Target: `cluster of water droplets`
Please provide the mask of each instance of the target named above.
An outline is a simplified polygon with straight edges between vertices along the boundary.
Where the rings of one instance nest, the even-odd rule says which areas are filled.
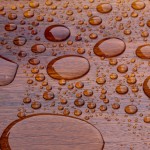
[[[19,65],[22,72],[27,79],[25,86],[26,88],[25,94],[22,99],[22,105],[23,109],[19,109],[18,117],[22,118],[28,114],[28,109],[32,109],[31,113],[38,112],[38,109],[56,114],[71,115],[83,118],[86,120],[98,115],[103,116],[116,114],[120,112],[125,114],[125,118],[134,114],[137,116],[139,115],[145,123],[150,123],[149,104],[145,104],[144,108],[148,111],[142,112],[141,110],[140,103],[145,100],[147,102],[150,98],[150,40],[149,36],[150,30],[150,19],[146,16],[150,15],[150,3],[148,0],[144,1],[137,0],[133,2],[126,0],[117,0],[115,2],[101,2],[97,0],[89,0],[85,2],[81,0],[75,1],[48,0],[44,1],[32,1],[27,3],[18,1],[10,5],[4,0],[4,4],[0,6],[0,13],[1,17],[4,22],[2,26],[0,43],[1,55],[0,62],[7,66],[5,76],[0,77],[0,85],[5,86],[13,81]],[[14,60],[7,60],[12,57],[8,53],[13,55]],[[108,117],[103,117],[107,120],[112,120]],[[116,116],[115,120],[118,121]]]

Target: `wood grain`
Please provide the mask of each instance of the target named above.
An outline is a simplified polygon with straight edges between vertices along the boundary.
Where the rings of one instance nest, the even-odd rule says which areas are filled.
[[[143,0],[147,6],[142,10],[134,10],[130,7],[133,1],[125,0],[118,1],[114,0],[109,1],[113,8],[111,12],[107,14],[101,14],[96,10],[96,6],[103,1],[96,0],[92,3],[88,0],[84,0],[58,1],[52,0],[53,4],[49,6],[45,6],[45,1],[38,0],[40,6],[34,9],[29,6],[29,0],[11,1],[0,0],[0,14],[6,13],[6,15],[0,15],[0,55],[18,64],[19,65],[16,76],[13,82],[5,86],[0,86],[0,136],[8,125],[18,119],[18,114],[24,115],[23,117],[34,114],[42,113],[59,114],[63,115],[64,110],[57,109],[60,105],[69,110],[71,116],[82,119],[89,119],[87,121],[98,129],[102,136],[105,143],[104,150],[150,150],[150,124],[143,121],[145,116],[150,116],[150,99],[143,91],[143,82],[150,74],[150,64],[149,59],[142,59],[136,56],[136,51],[137,47],[150,42],[150,36],[146,37],[141,36],[143,30],[150,34],[150,28],[146,25],[150,15],[150,0]],[[66,81],[65,85],[60,85],[58,80],[51,78],[47,73],[46,69],[49,62],[58,57],[62,57],[65,55],[75,55],[84,57],[90,62],[90,69],[88,73],[81,78],[69,81]],[[109,65],[110,59],[97,57],[94,53],[93,49],[96,43],[102,39],[111,37],[116,37],[123,40],[126,44],[126,48],[123,54],[113,58],[119,62],[115,65]],[[71,33],[69,39],[63,42],[51,42],[45,39],[44,32],[47,27],[56,24],[62,24],[68,27]],[[41,82],[36,81],[35,76],[31,71],[35,66],[39,69],[39,73],[43,73],[48,86],[43,86]],[[102,24],[97,26],[93,26],[88,23],[91,12],[93,16],[99,16],[102,20]],[[31,48],[35,44],[43,44],[46,48],[45,52],[38,54],[32,53]],[[124,110],[126,106],[132,104],[136,105],[138,109],[137,113],[132,115],[126,113]],[[23,35],[27,41],[25,45],[19,46],[13,44],[14,38]],[[119,84],[128,86],[128,93],[121,95],[116,92],[116,88]],[[74,105],[74,101],[80,93],[85,103],[80,109]],[[26,136],[22,136],[20,140],[25,143],[19,146],[20,150],[25,150],[20,146],[27,145],[32,148],[32,140],[29,140]],[[52,91],[55,95],[54,99],[47,101],[42,98],[45,91]],[[17,30],[10,32],[5,30],[6,23],[15,23],[17,26]],[[122,74],[117,71],[117,67],[121,64],[125,64],[128,68],[128,72]],[[59,149],[63,150],[72,147],[76,150],[80,150],[80,144],[73,143],[65,148],[60,145]],[[30,18],[24,18],[23,13],[29,9],[34,10],[34,16]],[[36,66],[32,65],[27,61],[31,58],[38,58],[41,62]],[[127,83],[127,76],[136,76],[136,83],[131,85]],[[36,110],[31,108],[31,104],[35,101],[40,102],[42,107]],[[106,83],[101,85],[96,83],[97,77],[105,77]],[[59,121],[56,115],[49,123],[42,122],[43,126],[47,128],[51,122],[56,119],[59,127]],[[93,95],[88,97],[83,94],[85,89],[89,89],[93,91]],[[13,20],[7,19],[10,12],[17,14],[17,19]],[[88,102],[92,102],[96,103],[96,109],[87,109]],[[92,141],[98,137],[89,132],[85,136]],[[75,84],[80,81],[84,82],[84,87],[80,89],[75,88]],[[73,114],[76,109],[82,110],[82,115],[77,117]],[[27,104],[22,102],[25,97],[31,97],[31,103]],[[82,125],[80,124],[77,129],[78,133],[80,128],[90,129],[87,124]],[[115,72],[119,77],[115,80],[111,80],[110,75]],[[24,51],[27,57],[18,57],[19,51]],[[111,105],[118,102],[120,109],[113,109]],[[30,124],[27,123],[16,127],[31,128]],[[45,149],[41,143],[35,149],[39,148],[44,150],[50,148],[45,145]],[[106,104],[107,111],[100,111],[99,107]],[[5,74],[5,64],[1,63],[0,70]],[[129,35],[125,35],[123,31],[129,29],[133,32]],[[89,36],[92,33],[97,34],[97,38],[92,40]],[[86,52],[82,54],[78,53],[78,48],[83,48]],[[68,103],[64,105],[60,103],[60,99],[66,99]],[[67,15],[67,10],[73,10],[73,15]],[[38,21],[38,16],[44,16],[44,21]],[[77,41],[75,37],[81,35],[82,41]],[[105,103],[104,99],[100,99],[104,96],[109,100],[109,103]],[[116,21],[117,15],[122,17],[122,21]],[[132,91],[133,87],[139,87],[137,92]],[[50,138],[54,135],[59,133],[52,130],[54,134],[49,134]],[[138,13],[137,17],[130,16],[134,12]],[[124,28],[119,31],[119,27],[122,22]],[[29,79],[34,81],[31,85],[27,83]],[[68,89],[69,84],[73,84],[73,89]],[[10,9],[13,5],[17,6],[16,10]],[[48,22],[47,18],[53,18],[53,22]],[[32,137],[31,132],[25,132],[28,136]],[[44,139],[39,131],[38,138]],[[103,88],[108,92],[102,95]],[[127,13],[129,17],[124,17],[123,13]],[[34,21],[40,24],[34,27]],[[26,24],[20,24],[21,19]],[[87,144],[83,147],[88,150]],[[35,119],[34,125],[39,121]],[[144,27],[138,25],[144,23]],[[11,140],[16,139],[12,135]],[[37,31],[36,35],[31,33]],[[61,136],[66,135],[65,131]],[[23,4],[24,8],[19,7]],[[72,125],[68,124],[69,129]],[[53,143],[58,142],[55,139]],[[58,125],[55,122],[55,127]],[[63,7],[67,5],[69,7]],[[72,122],[76,122],[76,119]],[[17,150],[15,148],[11,150]],[[40,40],[35,40],[40,38]],[[89,142],[88,144],[93,144]]]

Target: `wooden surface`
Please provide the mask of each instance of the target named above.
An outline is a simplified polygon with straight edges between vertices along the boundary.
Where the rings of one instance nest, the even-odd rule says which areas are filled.
[[[87,148],[85,149],[94,150],[98,150],[103,148],[104,144],[103,138],[102,137],[98,130],[93,126],[88,123],[78,119],[58,115],[44,114],[39,114],[37,115],[31,115],[23,119],[20,119],[15,121],[7,127],[2,136],[1,140],[2,149],[5,149],[4,150],[9,148],[17,150],[24,149],[28,149],[31,142],[32,140],[32,145],[30,145],[30,149],[32,150],[39,149],[51,150],[56,149],[54,150],[64,149],[68,150],[73,149],[73,150]]]
[[[150,36],[142,37],[142,30],[150,34],[150,29],[146,24],[149,19],[150,13],[150,0],[143,0],[147,6],[141,10],[133,10],[131,6],[133,1],[125,0],[113,0],[109,1],[113,8],[110,13],[104,14],[97,12],[96,8],[98,4],[105,1],[100,1],[96,0],[92,3],[88,0],[76,0],[68,1],[68,7],[66,7],[67,1],[60,1],[52,0],[53,4],[49,6],[44,5],[46,3],[39,0],[39,7],[35,8],[29,7],[29,1],[10,1],[0,0],[0,14],[6,15],[0,15],[0,55],[18,64],[19,66],[14,81],[8,85],[0,86],[0,136],[8,125],[18,119],[32,114],[44,113],[57,114],[67,114],[69,109],[69,116],[71,116],[82,119],[87,121],[98,129],[105,143],[103,150],[150,150],[150,124],[143,121],[145,116],[150,116],[150,99],[143,91],[143,82],[150,74],[150,59],[142,59],[136,56],[136,51],[137,47],[145,44],[149,44],[150,40]],[[66,55],[76,55],[84,57],[90,62],[90,69],[87,74],[80,78],[72,80],[57,80],[50,77],[47,73],[47,66],[49,62],[58,57]],[[127,49],[120,55],[113,58],[119,62],[115,65],[109,65],[109,58],[101,58],[93,53],[93,48],[97,42],[104,38],[114,37],[124,40]],[[70,29],[71,35],[66,41],[60,42],[52,42],[47,40],[44,35],[45,30],[49,25],[62,24],[66,26]],[[93,26],[87,23],[91,12],[95,16],[102,17],[102,25]],[[36,74],[30,71],[35,67],[39,68],[39,73],[43,73],[48,85],[35,79]],[[46,51],[42,53],[33,53],[30,48],[35,44],[42,44],[46,47]],[[25,45],[21,46],[14,45],[13,39],[18,36],[24,36],[27,41]],[[116,88],[119,84],[128,86],[128,93],[119,95],[116,91]],[[138,110],[135,114],[127,114],[124,109],[128,105],[135,105]],[[85,104],[81,107],[77,107],[74,102],[81,93]],[[9,23],[13,23],[17,25],[17,30],[11,31],[5,31],[5,25]],[[124,64],[128,67],[128,71],[124,73],[118,73],[117,68],[120,64]],[[51,92],[55,95],[51,100],[45,100],[42,94],[46,91]],[[34,12],[34,16],[30,18],[24,18],[23,13],[30,8]],[[127,76],[135,76],[137,82],[133,84],[127,84]],[[33,65],[29,64],[28,60],[37,57],[41,62],[37,65]],[[31,106],[34,101],[40,102],[41,106],[39,109],[34,109]],[[5,75],[6,63],[1,61],[0,68],[1,72]],[[102,84],[96,84],[97,77],[103,77],[107,81]],[[8,15],[12,12],[17,14],[17,19],[12,20],[8,19]],[[96,105],[96,109],[88,109],[88,103],[93,101]],[[87,89],[92,90],[93,95],[87,96],[83,93]],[[119,77],[113,81],[110,77],[111,73],[116,73]],[[75,87],[76,83],[82,81],[85,87],[79,88]],[[18,53],[23,50],[28,55],[19,58]],[[82,111],[82,115],[78,116],[73,114],[76,109]],[[92,33],[96,33],[98,38],[92,39],[88,36]],[[31,103],[24,103],[23,100],[26,97],[31,98]],[[130,29],[133,32],[129,35],[124,34],[125,29]],[[120,109],[113,109],[112,105],[116,103],[120,105]],[[78,53],[78,48],[83,48],[86,52],[82,54]],[[101,105],[107,106],[107,110],[103,111],[99,109]],[[39,15],[44,17],[44,21],[38,21],[37,18]],[[82,40],[78,41],[76,39],[77,34],[81,34]],[[122,21],[116,21],[116,16],[122,16]],[[27,142],[27,137],[22,135],[21,140]],[[138,92],[133,92],[133,86],[138,87]],[[61,104],[62,99],[66,99],[68,104]],[[132,17],[131,13],[138,13],[138,17]],[[39,22],[38,26],[33,26],[33,21]],[[41,144],[42,150],[47,149],[46,145]],[[124,29],[119,30],[119,26],[122,22]],[[48,22],[47,18],[53,18],[53,22]],[[73,89],[67,88],[70,84],[74,85]],[[124,12],[128,13],[128,17],[123,17]],[[24,25],[19,24],[21,20],[25,21]],[[73,14],[69,15],[68,10],[72,10]],[[33,145],[32,141],[28,141],[29,146]],[[12,10],[13,6],[17,6],[17,10]],[[20,8],[20,4],[24,4],[24,8]],[[80,124],[78,128],[85,128]],[[36,31],[36,35],[30,34]],[[30,134],[32,138],[32,132],[26,132]],[[81,150],[81,148],[75,148],[75,150]],[[20,144],[20,150],[25,150],[23,149]],[[39,41],[35,39],[39,39],[35,37],[40,37]],[[62,133],[65,137],[66,132]],[[144,26],[140,26],[143,22]],[[61,110],[63,106],[65,110]],[[38,136],[42,136],[42,132]],[[92,138],[96,138],[94,134]],[[2,5],[5,8],[2,10]],[[45,126],[48,126],[45,121]],[[30,122],[27,126],[30,127]],[[54,118],[58,119],[56,115]],[[14,147],[12,150],[16,150]],[[59,148],[62,150],[65,148]]]

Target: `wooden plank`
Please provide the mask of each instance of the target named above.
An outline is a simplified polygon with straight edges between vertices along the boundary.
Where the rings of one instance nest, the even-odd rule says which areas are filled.
[[[4,83],[3,77],[12,73],[14,78],[10,84],[6,85],[0,86],[0,136],[8,126],[20,117],[24,117],[29,115],[43,113],[49,113],[57,116],[47,116],[54,119],[46,121],[46,118],[39,118],[45,122],[39,122],[36,118],[27,122],[18,123],[12,128],[15,134],[22,138],[16,138],[11,133],[11,150],[17,150],[18,143],[20,149],[28,149],[23,146],[29,146],[33,149],[49,149],[49,143],[56,149],[66,149],[71,147],[77,150],[92,148],[94,140],[98,138],[97,134],[93,135],[92,132],[86,132],[94,129],[87,126],[90,124],[79,124],[75,130],[79,132],[71,133],[65,131],[61,135],[61,139],[52,140],[53,136],[59,132],[52,130],[52,134],[42,134],[42,130],[38,132],[35,131],[38,140],[34,141],[31,132],[24,132],[22,135],[21,129],[31,129],[34,125],[42,126],[49,132],[53,125],[58,126],[65,120],[69,122],[64,129],[73,127],[66,116],[62,120],[55,114],[67,115],[85,120],[97,128],[101,134],[105,144],[101,149],[108,150],[150,150],[149,126],[150,111],[149,102],[150,98],[143,92],[143,84],[145,80],[150,74],[150,62],[149,58],[145,59],[141,58],[136,55],[136,49],[142,45],[150,45],[150,28],[148,24],[150,13],[150,0],[142,0],[145,4],[145,8],[138,10],[132,8],[133,1],[125,0],[113,0],[109,1],[99,0],[73,0],[69,1],[53,0],[51,5],[47,6],[44,1],[37,0],[39,7],[31,8],[37,4],[29,5],[30,1],[26,0],[14,1],[10,1],[1,0],[0,3],[0,56],[5,57],[5,59],[0,58],[0,83]],[[69,55],[76,55],[84,58],[89,61],[90,66],[89,70],[82,77],[71,80],[57,80],[50,77],[47,72],[47,66],[51,61],[60,57],[68,56]],[[117,56],[110,58],[99,57],[94,53],[93,49],[96,43],[103,39],[112,37],[120,39],[125,42],[126,48],[124,52]],[[70,36],[67,40],[59,42],[53,42],[46,39],[44,33],[47,27],[54,24],[65,25],[70,31]],[[91,140],[83,146],[79,141],[75,145],[72,141],[71,145],[57,143],[60,140],[67,140],[62,138],[64,136],[73,136],[84,135],[86,140]],[[74,71],[73,67],[80,71],[79,75],[84,69],[81,61],[74,59],[73,63],[68,65],[63,73],[63,64],[58,64],[62,74],[66,76],[68,71],[73,70],[69,75]],[[112,11],[108,13],[99,13],[96,9],[100,3],[110,3],[112,7]],[[34,53],[30,50],[34,44],[43,44],[47,50],[42,53]],[[93,16],[101,17],[102,23],[98,25],[91,25],[88,20]],[[115,88],[119,85],[125,85],[128,89],[127,94],[118,94]],[[134,114],[127,114],[124,109],[129,105],[135,105],[138,111]],[[5,25],[10,23],[18,26],[14,31],[5,31]],[[117,67],[122,64],[128,67],[127,72],[123,73],[118,72]],[[24,17],[24,12],[29,9],[34,11],[34,16],[30,18]],[[77,98],[84,100],[84,106],[78,107],[74,102]],[[29,64],[29,61],[32,58],[36,58],[41,62],[36,65]],[[111,49],[116,50],[117,45],[110,44],[102,46],[106,46],[107,50]],[[23,36],[26,40],[15,40],[19,45],[14,45],[14,39],[19,36]],[[131,79],[136,79],[136,83],[127,83],[128,76],[134,77]],[[50,100],[45,100],[42,95],[46,92],[47,97],[55,96]],[[18,66],[16,76],[12,66],[16,63]],[[93,150],[102,145],[96,141]],[[101,84],[97,84],[96,79],[101,76]],[[26,97],[30,98],[32,102],[24,103]],[[78,121],[75,119],[71,119],[75,126]],[[17,18],[13,20],[9,19],[14,17],[17,13]],[[56,35],[57,39],[61,34],[59,32]],[[147,47],[147,58],[150,50]],[[117,74],[117,79],[110,79],[115,76]],[[109,64],[117,61],[116,65]],[[33,103],[38,102],[34,108]],[[39,140],[39,144],[33,143]],[[38,16],[45,19],[42,21]],[[37,80],[37,73],[40,73]],[[84,133],[78,130],[81,128]],[[96,108],[89,109],[95,106],[96,103]],[[116,109],[118,103],[120,107]],[[55,147],[56,142],[59,147]],[[71,69],[65,70],[71,66]],[[38,34],[34,34],[36,30]],[[9,14],[14,12],[14,15]],[[7,30],[10,28],[7,25]],[[13,25],[10,29],[13,30]],[[58,120],[53,124],[52,122]]]

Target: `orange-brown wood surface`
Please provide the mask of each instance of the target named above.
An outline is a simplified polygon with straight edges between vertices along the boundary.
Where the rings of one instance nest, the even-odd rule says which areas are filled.
[[[150,34],[150,0],[144,0],[67,0],[39,0],[35,1],[23,0],[0,0],[0,104],[0,149],[5,150],[80,150],[84,149],[89,150],[150,150]]]

